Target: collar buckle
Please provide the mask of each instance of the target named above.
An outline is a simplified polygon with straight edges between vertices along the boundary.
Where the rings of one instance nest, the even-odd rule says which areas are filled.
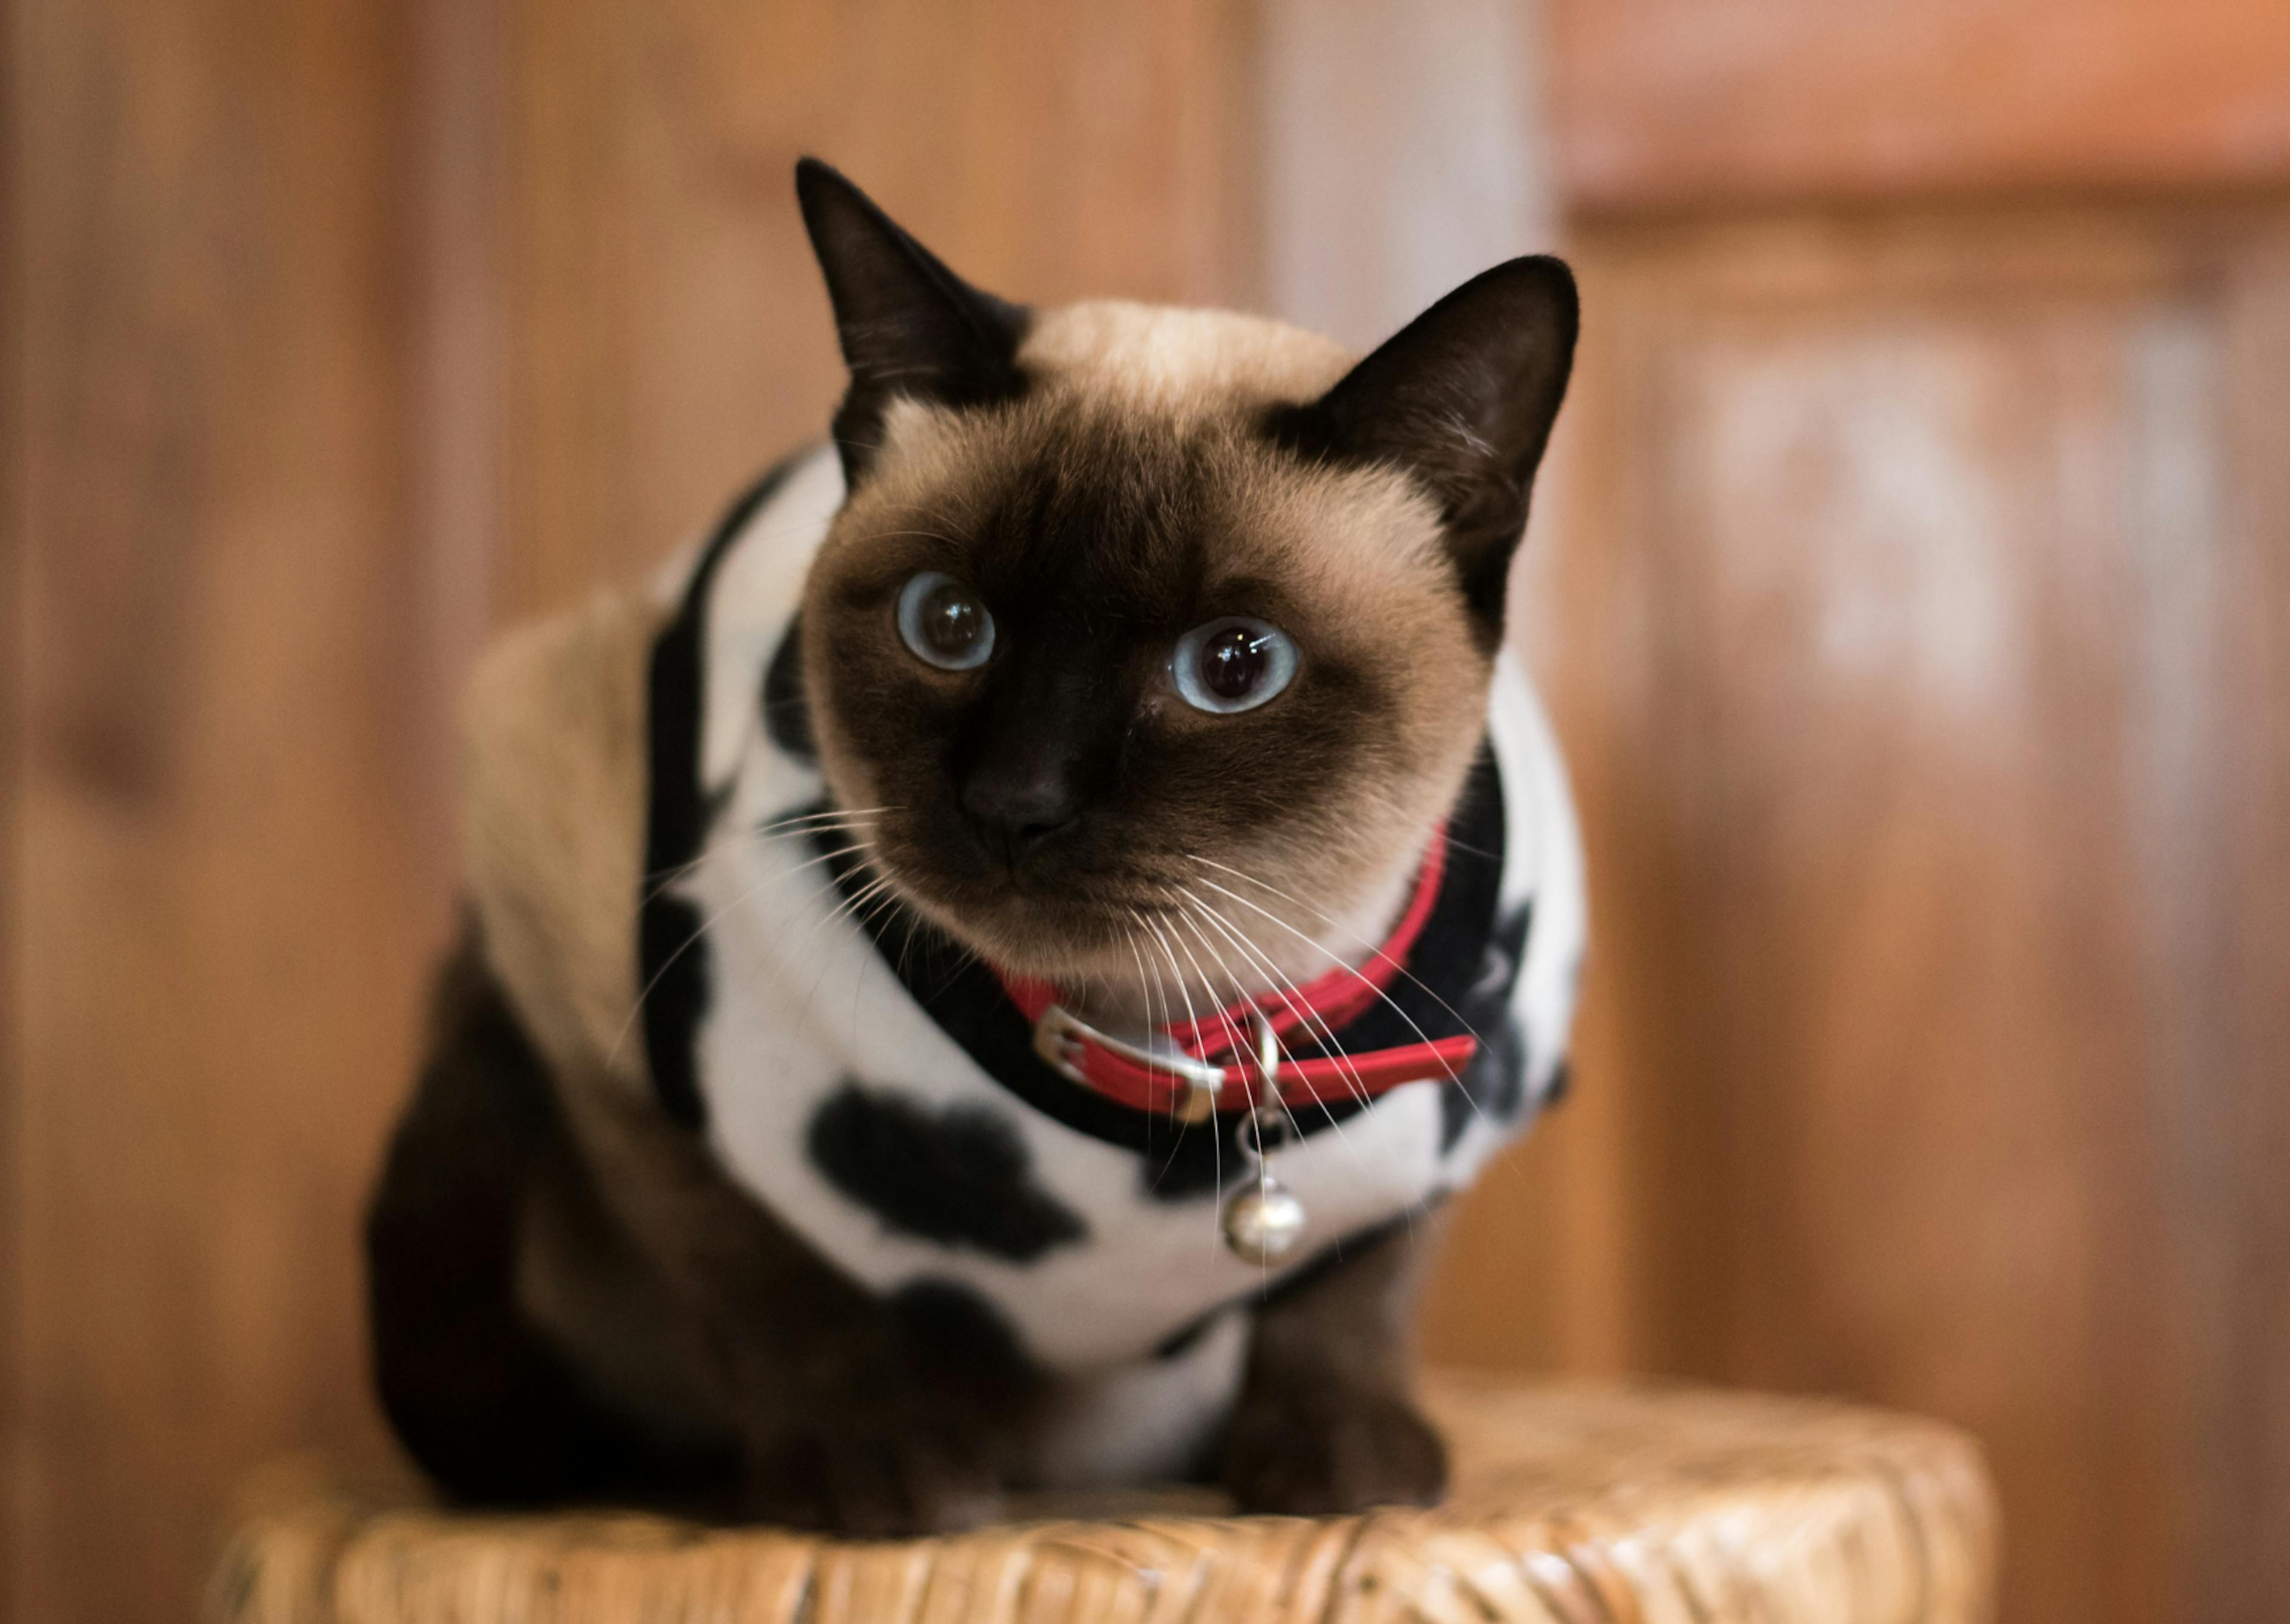
[[[1197,1123],[1213,1116],[1227,1079],[1226,1068],[1186,1055],[1157,1051],[1107,1035],[1079,1018],[1063,1005],[1053,1002],[1045,1009],[1034,1026],[1034,1051],[1050,1067],[1069,1081],[1086,1086],[1093,1086],[1083,1066],[1089,1050],[1094,1046],[1138,1066],[1174,1076],[1190,1086],[1177,1114],[1181,1121]]]

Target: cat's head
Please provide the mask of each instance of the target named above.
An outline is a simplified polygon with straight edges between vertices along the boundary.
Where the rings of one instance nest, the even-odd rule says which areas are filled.
[[[1471,280],[1362,361],[1318,336],[1242,316],[1102,302],[1031,311],[971,289],[832,170],[807,159],[797,174],[803,213],[825,274],[852,381],[833,426],[850,492],[813,570],[803,605],[803,672],[821,767],[837,804],[869,815],[873,860],[903,899],[965,944],[1013,970],[1053,979],[1134,976],[1160,932],[1193,954],[1238,951],[1200,911],[1212,908],[1277,962],[1296,963],[1290,942],[1370,914],[1403,887],[1478,749],[1509,564],[1525,522],[1531,482],[1566,384],[1578,320],[1573,279],[1555,259],[1517,259]]]

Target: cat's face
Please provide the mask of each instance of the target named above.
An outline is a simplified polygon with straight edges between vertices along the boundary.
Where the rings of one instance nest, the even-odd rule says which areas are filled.
[[[1263,980],[1252,955],[1290,968],[1302,946],[1397,893],[1420,858],[1428,829],[1454,800],[1480,740],[1506,568],[1572,345],[1572,284],[1541,268],[1497,305],[1525,334],[1433,333],[1429,360],[1391,368],[1386,348],[1356,369],[1334,345],[1267,321],[1128,306],[1086,304],[1033,316],[967,290],[829,171],[804,172],[803,201],[833,292],[854,382],[836,426],[852,488],[809,580],[801,619],[804,675],[821,766],[837,804],[864,815],[871,860],[907,902],[1005,968],[1047,978]],[[1514,402],[1523,346],[1533,401]]]

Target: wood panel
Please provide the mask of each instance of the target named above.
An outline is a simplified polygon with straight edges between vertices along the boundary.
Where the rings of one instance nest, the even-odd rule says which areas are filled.
[[[22,235],[20,130],[17,118],[0,113],[0,1620],[12,1620],[22,1554],[20,1507],[25,1474],[20,1316],[20,1242],[19,1102],[21,1090],[16,959],[19,949],[20,781],[21,763],[23,500],[25,399],[20,290]],[[12,7],[0,7],[0,83],[13,91],[17,60]]]
[[[1562,185],[1577,209],[1606,212],[1682,206],[1701,209],[1819,197],[1848,201],[1978,191],[2244,186],[2290,177],[2290,8],[2270,0],[1903,0],[1880,5],[1839,5],[1826,0],[1550,0],[1552,105]]]
[[[839,165],[965,276],[1014,299],[1052,301],[1091,293],[1202,303],[1245,299],[1257,279],[1250,10],[1203,0],[1114,7],[1026,0],[948,7],[917,0],[752,6],[702,0],[641,6],[619,0],[524,1],[515,15],[513,433],[507,602],[515,611],[557,602],[650,564],[671,540],[693,532],[760,466],[821,434],[841,380],[825,300],[791,201],[794,159],[812,151]]]
[[[1261,0],[1262,210],[1250,226],[1264,238],[1266,311],[1365,352],[1470,276],[1518,253],[1549,250],[1557,239],[1557,212],[1540,100],[1541,77],[1531,51],[1534,7],[1509,0]]]
[[[23,1427],[12,1473],[23,1553],[11,1598],[21,1620],[179,1619],[188,1612],[228,1481],[257,1454],[313,1442],[380,1444],[364,1388],[354,1219],[384,1115],[403,1086],[418,1011],[418,963],[445,922],[443,858],[414,842],[411,759],[436,748],[444,718],[419,710],[418,556],[404,533],[406,300],[396,166],[410,52],[396,7],[27,2],[14,8],[24,387],[25,703],[13,965],[20,1075],[18,1232]]]
[[[24,1388],[8,1412],[11,1574],[0,1616],[156,1621],[187,1616],[229,1486],[257,1460],[289,1447],[379,1463],[390,1454],[368,1396],[355,1227],[380,1135],[408,1081],[427,962],[450,923],[452,692],[487,627],[646,568],[780,452],[821,434],[837,380],[830,329],[792,204],[792,159],[811,149],[840,160],[967,272],[1015,294],[1229,299],[1254,278],[1246,12],[1207,3],[1160,6],[635,4],[255,6],[238,0],[23,0],[14,17],[9,221],[25,276],[7,331],[21,347],[21,448],[26,709],[10,942],[20,1119],[7,1164],[23,1180],[5,1225]]]
[[[1568,455],[1573,497],[1549,579],[1541,661],[1571,748],[1590,836],[1595,940],[1576,1103],[1489,1194],[1549,1223],[1531,1244],[1559,1255],[1556,1278],[1511,1298],[1509,1342],[1563,1359],[1875,1398],[1964,1420],[1988,1443],[2006,1503],[2006,1618],[2033,1620],[2256,1620],[2280,1599],[2290,1537],[2290,1401],[2278,1354],[2290,1280],[2281,1155],[2290,1141],[2290,1019],[2279,989],[2290,950],[2290,493],[2278,449],[2290,436],[2290,210],[1909,213],[1599,230],[1582,242],[1587,341]]]

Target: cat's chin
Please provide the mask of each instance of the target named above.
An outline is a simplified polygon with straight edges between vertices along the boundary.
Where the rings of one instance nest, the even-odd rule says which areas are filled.
[[[1243,929],[1261,923],[1253,917],[1235,924],[1172,915],[1165,905],[1101,896],[1006,891],[952,904],[901,879],[893,882],[907,904],[933,926],[1005,974],[1048,983],[1069,995],[1077,1008],[1125,1025],[1153,1024],[1173,1013],[1180,999],[1213,1008],[1281,984],[1301,984],[1337,960],[1301,930],[1264,912],[1262,920],[1279,928]]]
[[[1065,897],[1011,892],[986,900],[966,896],[954,901],[934,896],[928,888],[901,882],[894,885],[909,906],[955,941],[1007,973],[1057,983],[1135,969],[1129,942],[1143,934],[1129,908],[1115,903],[1092,903]]]

